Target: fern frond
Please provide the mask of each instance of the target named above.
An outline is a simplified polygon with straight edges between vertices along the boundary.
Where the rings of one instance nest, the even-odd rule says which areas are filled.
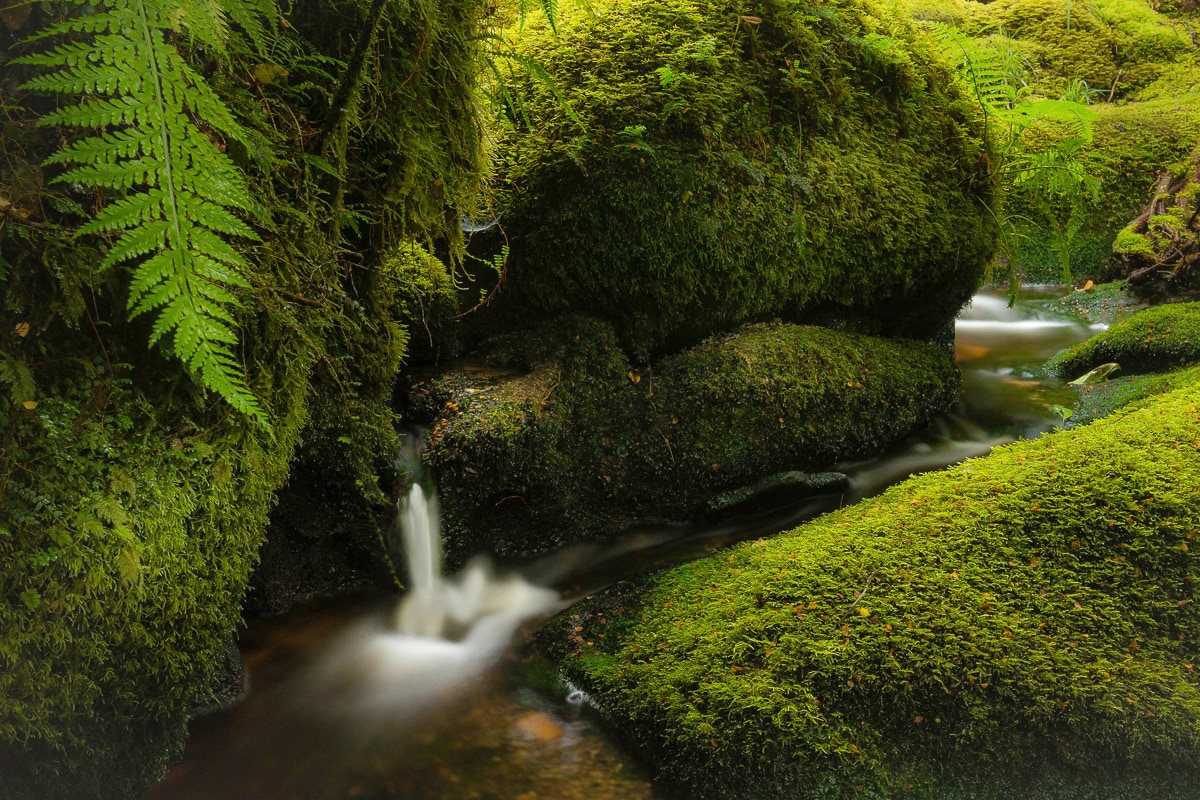
[[[0,352],[0,382],[8,385],[10,402],[14,405],[19,405],[33,400],[36,395],[36,387],[32,373],[25,364],[7,353]]]
[[[146,116],[147,108],[135,101],[121,102],[88,98],[89,102],[43,114],[39,121],[42,125],[53,126],[66,126],[95,128],[120,125],[133,125]]]
[[[76,236],[103,233],[120,234],[99,267],[132,264],[128,303],[130,315],[155,314],[150,343],[166,342],[198,381],[239,411],[265,424],[266,414],[246,385],[243,368],[235,356],[237,291],[249,285],[244,274],[249,267],[231,240],[259,238],[240,216],[256,208],[241,173],[196,120],[230,138],[244,135],[229,109],[182,57],[171,40],[181,30],[219,55],[225,51],[232,21],[252,38],[261,37],[276,13],[270,0],[105,0],[97,12],[53,26],[45,35],[87,35],[87,42],[70,42],[20,61],[50,69],[26,83],[25,89],[83,96],[40,119],[40,124],[111,130],[76,141],[46,161],[69,166],[56,180],[123,193],[78,230]]]
[[[258,53],[265,54],[269,48],[269,33],[274,31],[278,13],[273,0],[225,0],[225,10],[230,20],[244,32]]]

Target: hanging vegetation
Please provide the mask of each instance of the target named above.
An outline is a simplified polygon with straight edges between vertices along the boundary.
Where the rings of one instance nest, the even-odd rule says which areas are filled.
[[[134,796],[181,751],[188,712],[211,696],[209,681],[239,622],[240,603],[275,494],[300,449],[318,459],[340,447],[336,464],[364,494],[378,494],[379,460],[390,460],[395,443],[389,383],[406,351],[413,298],[449,281],[443,266],[411,240],[456,249],[458,210],[474,196],[483,168],[476,94],[483,9],[473,2],[304,2],[282,12],[268,0],[168,3],[161,0],[113,0],[101,4],[37,3],[19,18],[6,12],[0,47],[5,125],[0,147],[0,425],[0,631],[0,794],[7,798]]]

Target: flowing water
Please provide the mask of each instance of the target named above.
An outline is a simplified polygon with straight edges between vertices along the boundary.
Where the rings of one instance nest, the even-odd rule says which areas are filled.
[[[579,691],[563,686],[512,653],[511,642],[525,623],[564,607],[572,598],[652,566],[693,558],[740,539],[767,535],[875,493],[908,475],[983,454],[998,444],[1039,435],[1059,422],[1052,406],[1072,404],[1073,391],[1038,374],[1036,366],[1057,351],[1092,334],[1095,330],[1049,313],[1045,293],[1021,300],[1014,309],[998,296],[978,295],[956,324],[956,349],[965,384],[961,406],[879,459],[835,467],[849,477],[849,488],[711,527],[639,531],[612,545],[570,547],[514,572],[502,573],[481,557],[450,578],[442,576],[436,499],[418,483],[399,509],[411,589],[402,600],[342,599],[250,624],[240,643],[251,683],[248,697],[236,707],[195,720],[186,757],[145,800],[385,800],[576,800],[638,800],[658,797],[644,769],[613,743]]]

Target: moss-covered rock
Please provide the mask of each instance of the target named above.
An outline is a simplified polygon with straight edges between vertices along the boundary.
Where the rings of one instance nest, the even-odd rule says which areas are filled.
[[[536,58],[554,78],[558,93],[537,80],[517,80],[524,97],[520,121],[502,145],[498,209],[511,250],[504,287],[484,315],[511,325],[575,310],[612,321],[626,347],[642,353],[669,351],[742,323],[779,317],[787,321],[852,320],[868,331],[925,337],[950,320],[976,287],[995,242],[985,205],[990,199],[977,113],[934,43],[884,2],[862,0],[732,3],[721,0],[615,0],[560,12],[557,37],[546,25],[527,24],[516,43],[520,55]]]
[[[1051,310],[1076,316],[1083,321],[1094,324],[1098,323],[1110,326],[1130,316],[1145,306],[1143,303],[1131,295],[1127,283],[1123,281],[1112,281],[1074,290],[1066,294],[1049,304]]]
[[[298,601],[350,591],[395,587],[396,573],[387,557],[384,536],[395,514],[393,491],[398,480],[394,460],[400,446],[396,430],[397,416],[391,408],[396,374],[414,347],[427,359],[436,355],[431,342],[452,342],[455,304],[452,280],[445,266],[416,242],[407,242],[387,252],[375,269],[356,274],[350,291],[341,294],[339,313],[330,314],[322,348],[325,355],[312,371],[307,403],[309,416],[290,467],[287,483],[281,487],[244,605],[248,614],[282,614]]]
[[[1162,305],[1142,311],[1057,356],[1048,363],[1048,368],[1055,374],[1066,377],[1076,377],[1101,364],[1117,362],[1125,375],[1166,370],[1200,362],[1200,303],[1193,302]]]
[[[1071,428],[1086,424],[1109,415],[1118,409],[1143,399],[1166,393],[1180,386],[1195,383],[1200,377],[1194,368],[1162,374],[1153,373],[1120,377],[1097,383],[1078,387],[1079,396],[1073,408],[1073,413],[1064,427]]]
[[[142,335],[110,324],[102,341],[89,330],[72,329],[46,307],[13,308],[16,281],[1,317],[5,331],[29,323],[29,334],[6,348],[5,357],[34,364],[35,400],[0,403],[0,423],[5,433],[0,530],[0,631],[0,783],[5,797],[125,797],[139,791],[182,751],[187,714],[201,702],[240,620],[240,604],[276,488],[282,483],[305,416],[306,381],[315,356],[273,316],[263,320],[250,354],[267,365],[256,388],[272,423],[272,433],[203,400],[180,373],[165,368],[135,343]]]
[[[1101,103],[1091,106],[1097,117],[1092,124],[1092,139],[1083,152],[1085,162],[1102,181],[1095,197],[1086,198],[1079,212],[1078,229],[1072,234],[1068,245],[1071,269],[1074,274],[1108,275],[1112,272],[1106,265],[1114,249],[1128,246],[1128,242],[1114,242],[1120,232],[1148,203],[1156,178],[1163,170],[1174,173],[1185,169],[1187,158],[1200,135],[1200,95],[1194,91],[1200,72],[1190,66],[1179,64],[1125,103]],[[1018,197],[1009,203],[1008,212],[1018,217],[1027,217],[1029,222],[1020,226],[1019,258],[1023,272],[1032,280],[1057,280],[1061,274],[1059,244],[1046,234],[1044,213]],[[1047,146],[1055,141],[1047,131],[1042,131]]]
[[[46,159],[78,131],[39,124],[65,97],[39,97],[19,88],[33,69],[13,64],[13,57],[51,42],[27,37],[70,15],[80,24],[72,47],[87,48],[87,14],[104,7],[31,5],[17,27],[0,32],[0,73],[8,100],[0,178],[0,639],[0,795],[7,799],[134,797],[182,752],[188,715],[213,698],[211,682],[230,645],[276,491],[283,484],[312,408],[305,452],[326,467],[325,484],[349,483],[351,492],[381,494],[368,467],[394,450],[389,389],[407,340],[401,324],[413,314],[396,306],[439,285],[426,255],[388,257],[392,243],[459,230],[446,205],[478,190],[481,150],[475,88],[467,83],[479,69],[481,4],[467,1],[388,6],[372,36],[369,3],[332,1],[289,4],[285,24],[269,26],[272,64],[261,64],[265,52],[228,25],[228,53],[197,45],[184,29],[168,38],[192,68],[185,106],[218,95],[239,122],[236,140],[221,143],[234,162],[211,174],[241,170],[256,202],[249,221],[262,240],[233,242],[246,260],[167,259],[159,268],[200,298],[239,331],[227,369],[244,373],[270,427],[257,424],[202,390],[184,365],[169,359],[171,327],[143,316],[129,322],[129,265],[98,268],[120,233],[73,236],[96,210],[121,202],[121,191],[54,182],[59,167]],[[330,67],[357,59],[369,67],[360,91],[334,106],[348,71]],[[213,24],[226,31],[222,3],[210,6]],[[226,220],[214,226],[220,234],[241,228]],[[107,143],[119,141],[122,128],[112,125]],[[270,80],[247,79],[262,66]],[[207,334],[225,344],[225,327]],[[387,92],[388,103],[375,102],[372,91]],[[255,6],[275,21],[271,3]],[[153,132],[153,114],[137,122]],[[144,239],[139,253],[161,246]]]
[[[432,420],[426,456],[440,483],[451,558],[460,559],[481,548],[529,554],[580,537],[610,534],[639,519],[687,519],[701,510],[710,495],[751,484],[779,471],[813,469],[879,452],[955,401],[959,379],[948,354],[932,344],[886,340],[804,326],[760,325],[710,340],[644,369],[632,369],[609,325],[577,317],[556,324],[554,332],[521,346],[522,361],[495,359],[520,368],[517,374],[463,367],[412,387],[409,418]]]
[[[1080,4],[1051,0],[997,0],[989,3],[970,3],[972,11],[966,30],[976,32],[1002,31],[1004,35],[1027,45],[1026,52],[1038,71],[1034,89],[1045,96],[1060,97],[1072,80],[1083,80],[1092,90],[1099,90],[1109,99],[1120,98],[1158,78],[1165,66],[1195,49],[1185,27],[1156,12],[1146,0],[1101,0]]]
[[[1122,262],[1130,284],[1149,294],[1162,287],[1173,294],[1200,286],[1200,270],[1195,268],[1200,259],[1200,225],[1197,221],[1197,209],[1200,202],[1200,150],[1192,152],[1188,166],[1177,172],[1168,168],[1160,172],[1149,203],[1135,219],[1118,233],[1113,245],[1114,255]]]
[[[753,542],[656,576],[574,629],[564,661],[568,673],[657,768],[662,779],[690,796],[707,798],[884,797],[1193,797],[1200,752],[1200,608],[1196,604],[1200,517],[1200,383],[1195,382],[1086,427],[1015,444],[944,472],[914,478],[869,501],[767,540]]]

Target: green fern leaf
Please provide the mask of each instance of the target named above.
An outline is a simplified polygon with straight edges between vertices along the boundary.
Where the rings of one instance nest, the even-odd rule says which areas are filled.
[[[181,32],[221,54],[226,51],[231,19],[259,47],[276,13],[270,0],[106,0],[94,12],[51,27],[37,36],[86,36],[19,61],[49,69],[24,85],[29,90],[79,96],[78,100],[42,117],[39,124],[109,130],[72,143],[45,162],[67,166],[56,181],[114,190],[123,194],[77,231],[77,236],[101,233],[120,234],[99,267],[132,265],[128,304],[131,317],[154,314],[150,343],[165,342],[201,383],[239,411],[266,425],[266,414],[245,383],[243,366],[235,359],[237,290],[247,287],[247,264],[230,240],[259,238],[240,216],[255,208],[241,172],[194,120],[198,119],[227,137],[240,138],[245,135],[228,108],[202,78],[186,63],[171,40]]]
[[[6,383],[9,388],[9,399],[14,406],[34,400],[36,393],[36,387],[32,373],[25,364],[7,353],[0,352],[0,383]]]

